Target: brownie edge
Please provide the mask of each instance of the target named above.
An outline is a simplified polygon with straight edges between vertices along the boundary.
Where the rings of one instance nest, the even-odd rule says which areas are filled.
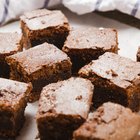
[[[33,90],[30,101],[34,101],[38,99],[42,88],[48,84],[62,80],[68,79],[71,75],[71,63],[70,59],[66,54],[56,47],[54,45],[46,43],[44,43],[42,44],[24,51],[15,55],[13,55],[9,57],[6,58],[8,64],[10,65],[11,73],[10,72],[11,79],[19,81],[30,82],[31,82],[33,86]]]
[[[87,118],[90,108],[92,102],[92,98],[94,87],[90,81],[85,79],[76,77],[75,77],[70,78],[70,79],[51,84],[43,88],[39,101],[39,105],[38,110],[36,117],[39,134],[41,140],[47,140],[45,139],[54,140],[70,140],[72,136],[72,132],[80,126]]]
[[[2,78],[0,78],[0,139],[7,138],[15,138],[19,133],[24,124],[25,120],[24,112],[27,105],[28,100],[28,96],[29,96],[32,89],[32,86],[29,82],[28,84],[26,83],[10,80]]]
[[[140,129],[140,115],[134,113],[129,109],[122,106],[118,104],[113,104],[115,103],[107,102],[109,103],[105,103],[100,107],[93,113],[90,113],[88,118],[86,122],[78,129],[73,133],[73,140],[134,140],[137,136]]]
[[[96,28],[90,27],[86,28],[82,27],[83,28],[73,29],[71,30],[66,40],[62,49],[65,53],[67,53],[69,57],[70,57],[73,64],[72,67],[72,71],[75,75],[77,73],[79,69],[93,60],[96,60],[100,56],[106,52],[112,52],[117,54],[118,52],[118,34],[116,29],[110,28]]]
[[[136,58],[139,63],[140,61],[140,46],[139,46],[137,51]]]
[[[93,101],[96,108],[98,107],[105,102],[111,101],[122,105],[126,107],[128,107],[134,111],[139,111],[140,107],[140,63],[113,53],[107,52],[106,53],[99,57],[99,59],[93,61],[87,65],[80,69],[79,74],[81,77],[89,79],[95,86]]]
[[[28,48],[36,46],[45,42],[47,42],[56,46],[61,49],[67,36],[69,32],[69,24],[67,19],[63,13],[59,10],[51,10],[43,9],[40,9],[36,10],[24,13],[24,14],[20,19],[21,23],[21,27],[23,35],[22,40],[22,44],[24,48],[28,49]]]

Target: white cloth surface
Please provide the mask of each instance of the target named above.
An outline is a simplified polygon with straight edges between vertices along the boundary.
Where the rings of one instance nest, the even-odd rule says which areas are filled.
[[[43,8],[48,8],[61,3],[62,4],[69,9],[74,12],[80,15],[92,12],[96,10],[99,11],[107,11],[118,10],[122,12],[133,16],[140,19],[140,0],[0,0],[0,25],[1,25],[12,19],[16,19],[17,18],[22,14],[27,11],[36,10],[34,9]]]

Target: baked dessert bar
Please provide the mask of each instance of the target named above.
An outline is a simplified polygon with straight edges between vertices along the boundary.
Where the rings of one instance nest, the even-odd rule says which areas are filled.
[[[6,56],[8,56],[16,53],[20,51],[22,51],[22,46],[20,45],[21,43],[21,37],[22,35],[18,33],[0,33],[0,45],[1,43],[0,48],[0,77],[7,78],[9,78],[10,69],[5,60]]]
[[[116,54],[108,52],[106,52],[106,53],[99,57],[99,59],[94,61],[94,59],[92,62],[80,69],[79,74],[80,76],[85,78],[90,79],[95,86],[95,90],[93,100],[95,107],[97,107],[103,103],[109,101],[115,102],[130,108],[134,111],[138,111],[140,106],[140,63],[138,62],[132,61],[131,59],[122,57]]]
[[[21,27],[23,35],[22,39],[23,47],[27,49],[28,48],[41,44],[45,42],[51,43],[60,48],[62,48],[62,47],[67,36],[69,32],[69,24],[67,19],[63,13],[61,11],[57,10],[53,10],[39,9],[41,10],[30,11],[32,12],[27,12],[20,18],[21,22]]]
[[[53,83],[43,88],[39,101],[39,106],[36,118],[40,139],[41,140],[47,140],[45,139],[52,140],[70,140],[72,136],[72,132],[80,126],[86,119],[88,115],[90,108],[90,104],[91,106],[93,92],[94,88],[91,82],[88,80],[81,78],[75,78],[73,77],[67,80],[55,83]]]
[[[16,137],[19,133],[19,132],[23,125],[25,120],[24,113],[25,108],[27,104],[28,98],[29,95],[32,89],[32,85],[29,83],[30,84],[15,81],[2,78],[0,78],[0,139],[1,139],[5,137],[9,138],[12,137]]]
[[[109,28],[90,28],[92,27],[84,28],[84,27],[82,28],[74,29],[70,31],[70,33],[67,38],[62,49],[65,53],[66,52],[71,59],[73,66],[72,68],[74,72],[77,72],[81,67],[90,62],[93,60],[97,59],[98,57],[106,52],[110,52],[117,53],[118,51],[118,39],[117,32],[115,29]]]
[[[63,52],[53,45],[52,44],[44,43],[42,44],[37,46],[33,48],[26,50],[23,52],[10,56],[6,58],[7,62],[10,66],[11,70],[11,79],[21,81],[28,82],[32,82],[33,86],[33,93],[30,99],[30,101],[33,101],[38,99],[43,86],[45,86],[50,83],[69,78],[71,75],[71,62],[69,57]]]
[[[139,115],[132,112],[131,110],[120,105],[109,102],[107,103],[105,103],[100,107],[93,113],[89,114],[89,116],[87,120],[80,128],[75,131],[73,135],[74,139],[72,140],[134,140],[137,136],[140,129],[140,117]]]

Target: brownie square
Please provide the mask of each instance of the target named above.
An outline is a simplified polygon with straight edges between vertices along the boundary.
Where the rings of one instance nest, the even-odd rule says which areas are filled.
[[[6,138],[13,137],[14,137],[18,135],[20,130],[22,127],[24,123],[25,118],[24,115],[24,111],[27,104],[27,99],[29,95],[32,88],[32,86],[29,82],[29,84],[15,81],[2,78],[0,78],[0,138],[3,137],[8,137]]]
[[[5,60],[6,56],[8,56],[16,53],[20,51],[22,51],[22,46],[20,45],[21,41],[21,34],[15,33],[0,33],[0,77],[9,78],[9,74],[10,72],[9,67],[6,62]]]
[[[96,112],[90,114],[87,120],[80,128],[75,131],[73,135],[74,139],[72,140],[134,140],[137,136],[140,129],[140,115],[133,113],[131,110],[120,105],[108,102],[109,103],[104,103],[103,105],[96,110]]]
[[[140,62],[140,47],[139,47],[136,55],[137,61]]]
[[[88,80],[81,78],[76,78],[72,77],[70,79],[51,84],[43,88],[39,101],[39,106],[38,111],[36,117],[40,140],[47,140],[45,139],[52,140],[70,140],[72,136],[72,132],[80,126],[86,119],[88,115],[92,99],[93,92],[94,88],[91,82]]]
[[[50,83],[69,78],[71,75],[71,65],[70,58],[63,52],[53,45],[52,44],[44,43],[28,50],[26,50],[23,52],[10,56],[6,58],[7,62],[10,66],[11,70],[11,79],[21,81],[28,82],[32,82],[33,86],[33,93],[30,100],[33,101],[37,99],[38,99],[41,89],[42,91],[42,87],[43,87]]]
[[[21,19],[21,27],[23,35],[22,41],[24,49],[25,48],[29,48],[43,43],[46,42],[53,44],[61,49],[67,36],[69,32],[69,24],[67,19],[63,13],[61,11],[57,10],[52,10],[52,11],[44,9],[40,9],[42,10],[37,10],[30,12],[25,13],[20,19]]]
[[[93,60],[97,59],[99,56],[106,52],[110,52],[117,53],[118,51],[118,39],[117,32],[115,29],[107,28],[93,28],[89,27],[91,28],[83,28],[75,29],[71,30],[65,42],[62,50],[68,54],[73,64],[73,72],[77,72],[81,67],[90,62]]]
[[[95,90],[93,99],[95,107],[97,107],[103,103],[109,101],[115,102],[130,108],[134,111],[138,111],[140,106],[140,63],[138,62],[132,61],[131,59],[125,58],[113,53],[108,52],[100,56],[98,60],[93,61],[87,65],[80,69],[79,74],[82,77],[86,77],[84,78],[90,79],[95,86]]]

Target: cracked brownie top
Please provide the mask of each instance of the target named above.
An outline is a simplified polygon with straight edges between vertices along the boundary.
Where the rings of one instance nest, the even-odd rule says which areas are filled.
[[[20,42],[21,38],[21,34],[17,33],[0,33],[0,44],[1,42],[0,49],[0,56],[4,55],[5,56],[16,53],[17,51],[21,51],[22,47],[21,49]]]
[[[69,52],[69,50],[79,49],[89,49],[101,50],[105,50],[103,51],[109,50],[115,48],[117,52],[118,48],[118,46],[117,31],[115,29],[107,28],[93,28],[89,27],[87,28],[83,28],[75,29],[71,30],[71,31],[64,45],[63,49],[65,52]]]
[[[9,64],[17,64],[23,69],[25,70],[22,70],[27,72],[25,73],[31,74],[40,70],[48,66],[51,66],[56,63],[61,63],[63,61],[68,61],[70,66],[71,64],[69,57],[63,52],[53,45],[52,44],[44,43],[42,44],[30,49],[17,54],[7,57],[7,60]],[[55,66],[51,68],[54,69],[55,69]]]
[[[79,74],[80,75],[83,77],[93,77],[93,79],[97,77],[96,76],[100,77],[109,81],[116,85],[117,85],[123,88],[126,88],[134,84],[137,85],[139,85],[140,83],[140,63],[130,60],[132,59],[125,58],[113,53],[108,52],[101,56],[100,56],[98,60],[93,60],[92,62],[80,69]]]
[[[17,104],[19,104],[20,100],[20,99],[25,98],[27,97],[30,92],[32,88],[31,84],[29,84],[21,82],[10,80],[2,78],[0,78],[0,106],[6,107],[7,106],[12,107]]]
[[[78,115],[84,118],[86,118],[88,114],[92,99],[93,91],[93,87],[92,83],[88,80],[81,78],[75,78],[73,77],[67,80],[61,81],[57,83],[51,84],[43,88],[39,102],[39,114],[52,113],[57,114],[74,115]]]
[[[140,128],[140,116],[134,113],[129,109],[122,106],[118,104],[113,104],[115,103],[107,102],[109,103],[105,103],[100,107],[93,113],[90,113],[88,119],[79,129],[74,132],[74,137],[78,137],[79,138],[83,136],[83,137],[90,138],[90,140],[94,139],[109,140],[119,140],[121,139],[126,140],[130,140],[134,138],[137,135]],[[80,139],[75,139],[78,140]]]
[[[21,15],[21,20],[25,23],[30,30],[38,30],[45,29],[49,27],[51,27],[62,26],[66,24],[67,25],[68,25],[68,21],[67,19],[61,11],[57,10],[49,11],[51,10],[42,9],[41,10],[37,10],[30,12],[26,12],[22,17]]]

